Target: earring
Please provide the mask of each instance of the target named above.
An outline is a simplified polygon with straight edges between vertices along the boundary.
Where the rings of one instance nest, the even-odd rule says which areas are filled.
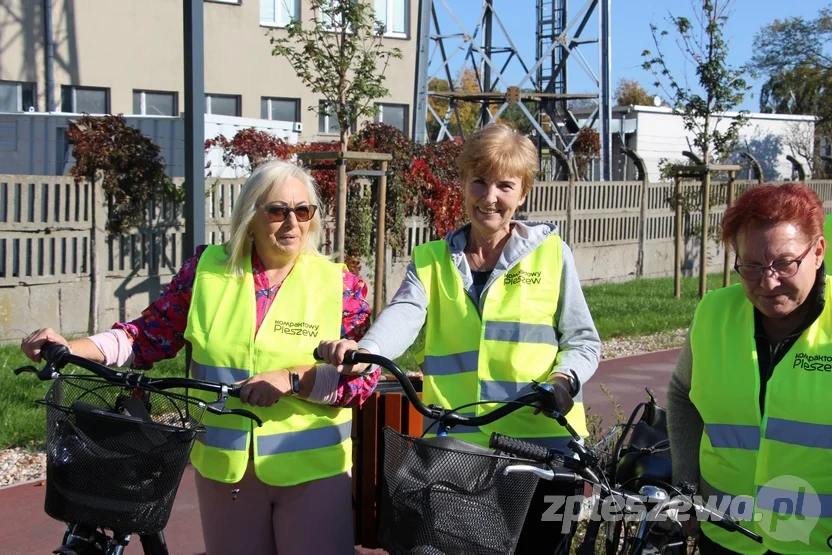
[[[253,242],[254,238],[254,233],[249,231],[247,235],[249,242]]]

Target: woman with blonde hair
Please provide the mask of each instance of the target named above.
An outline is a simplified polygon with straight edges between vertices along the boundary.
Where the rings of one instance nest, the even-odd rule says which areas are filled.
[[[580,387],[595,373],[600,357],[600,340],[585,301],[571,252],[552,224],[513,219],[532,187],[537,173],[538,153],[531,141],[506,125],[491,125],[468,138],[457,161],[464,193],[464,209],[469,222],[444,238],[415,247],[403,284],[362,340],[322,341],[318,353],[344,373],[361,372],[366,365],[343,365],[345,352],[356,349],[396,359],[416,340],[421,328],[425,325],[426,341],[422,364],[424,402],[451,408],[483,401],[495,402],[475,406],[476,415],[495,409],[500,402],[513,399],[533,381],[552,383],[560,411],[584,439],[588,434]],[[541,480],[532,502],[515,553],[568,554],[574,528],[563,530],[560,522],[577,522],[576,514],[554,523],[542,520],[550,505],[543,500],[546,495],[580,495],[574,487]],[[572,438],[564,427],[530,407],[521,409],[489,426],[449,431],[452,436],[486,446],[493,431],[569,452],[567,444]]]
[[[244,403],[265,422],[261,428],[242,417],[205,414],[206,433],[200,434],[191,453],[207,555],[233,553],[270,554],[353,554],[351,406],[363,402],[376,385],[378,370],[362,377],[340,374],[332,366],[315,365],[312,352],[322,338],[361,339],[370,319],[366,284],[341,265],[331,262],[318,253],[321,236],[320,201],[312,178],[300,168],[288,162],[272,161],[261,164],[247,180],[233,206],[229,241],[221,245],[202,245],[186,262],[161,295],[133,321],[115,324],[109,331],[69,342],[49,328],[37,330],[24,339],[21,347],[28,357],[39,363],[41,347],[48,342],[66,343],[75,354],[109,365],[148,369],[159,360],[175,357],[187,341],[192,347],[191,373],[193,378],[244,384],[239,400],[229,399],[228,408],[240,408]]]

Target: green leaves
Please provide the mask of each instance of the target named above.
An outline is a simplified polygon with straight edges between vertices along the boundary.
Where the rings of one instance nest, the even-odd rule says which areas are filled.
[[[669,16],[669,21],[677,35],[677,43],[686,61],[692,64],[696,72],[698,86],[695,90],[679,83],[668,66],[662,48],[662,37],[668,34],[666,30],[659,33],[656,26],[650,25],[656,51],[656,56],[646,49],[642,54],[645,59],[643,68],[652,72],[656,79],[656,86],[664,89],[671,101],[672,109],[683,118],[686,129],[694,134],[693,143],[705,164],[712,158],[723,159],[729,155],[738,139],[740,130],[747,122],[748,114],[746,110],[739,111],[737,116],[731,117],[727,127],[718,125],[728,116],[724,115],[743,102],[745,93],[750,90],[745,78],[749,70],[743,66],[735,68],[727,65],[728,45],[723,38],[723,28],[728,19],[727,13],[732,0],[700,0],[694,20],[684,17]]]
[[[286,58],[297,75],[309,89],[325,98],[341,130],[341,146],[346,149],[351,126],[360,118],[374,115],[374,100],[387,96],[390,92],[384,85],[384,74],[391,59],[402,59],[402,53],[398,48],[386,49],[383,43],[383,24],[376,19],[370,2],[344,0],[310,0],[311,17],[306,26],[296,20],[279,36],[272,35],[270,42],[273,46],[272,55]],[[318,113],[317,106],[311,109]]]
[[[150,201],[166,199],[176,202],[184,202],[184,190],[176,185],[165,173],[165,163],[160,154],[160,147],[138,130],[126,125],[126,121],[121,115],[91,116],[85,115],[70,125],[67,134],[77,164],[69,171],[78,183],[87,179],[94,180],[100,174],[104,191],[109,200],[108,231],[118,234],[146,224],[151,216],[148,209]]]

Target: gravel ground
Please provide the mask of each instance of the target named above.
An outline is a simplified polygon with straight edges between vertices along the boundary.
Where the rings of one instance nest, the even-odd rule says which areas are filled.
[[[32,452],[18,448],[12,449],[0,450],[0,487],[12,485],[23,482],[42,479],[45,477],[45,454],[41,452]],[[603,342],[602,349],[602,359],[615,358],[674,348],[681,346],[684,338],[685,329],[632,338],[616,338]]]

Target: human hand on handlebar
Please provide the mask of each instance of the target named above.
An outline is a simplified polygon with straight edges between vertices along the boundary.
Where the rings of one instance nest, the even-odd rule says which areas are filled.
[[[243,384],[239,397],[242,403],[254,406],[269,407],[278,401],[280,397],[285,396],[292,388],[290,374],[288,370],[277,370],[258,374],[246,380],[236,383]]]
[[[317,351],[318,355],[321,359],[329,364],[334,366],[339,373],[347,375],[361,375],[370,365],[365,363],[357,364],[344,364],[344,359],[345,355],[348,351],[357,350],[364,353],[368,353],[367,350],[358,348],[358,344],[352,340],[340,340],[334,341],[328,340],[320,341]]]
[[[26,336],[21,343],[21,349],[26,356],[35,363],[40,363],[42,360],[41,352],[44,345],[48,343],[56,343],[69,347],[67,340],[51,328],[41,328]]]
[[[568,378],[563,375],[556,375],[554,380],[551,382],[554,406],[561,414],[565,416],[570,412],[574,405],[570,392],[571,390]],[[554,413],[550,410],[543,407],[540,402],[536,402],[534,414],[536,415],[542,412],[546,416],[550,418],[555,418]]]

